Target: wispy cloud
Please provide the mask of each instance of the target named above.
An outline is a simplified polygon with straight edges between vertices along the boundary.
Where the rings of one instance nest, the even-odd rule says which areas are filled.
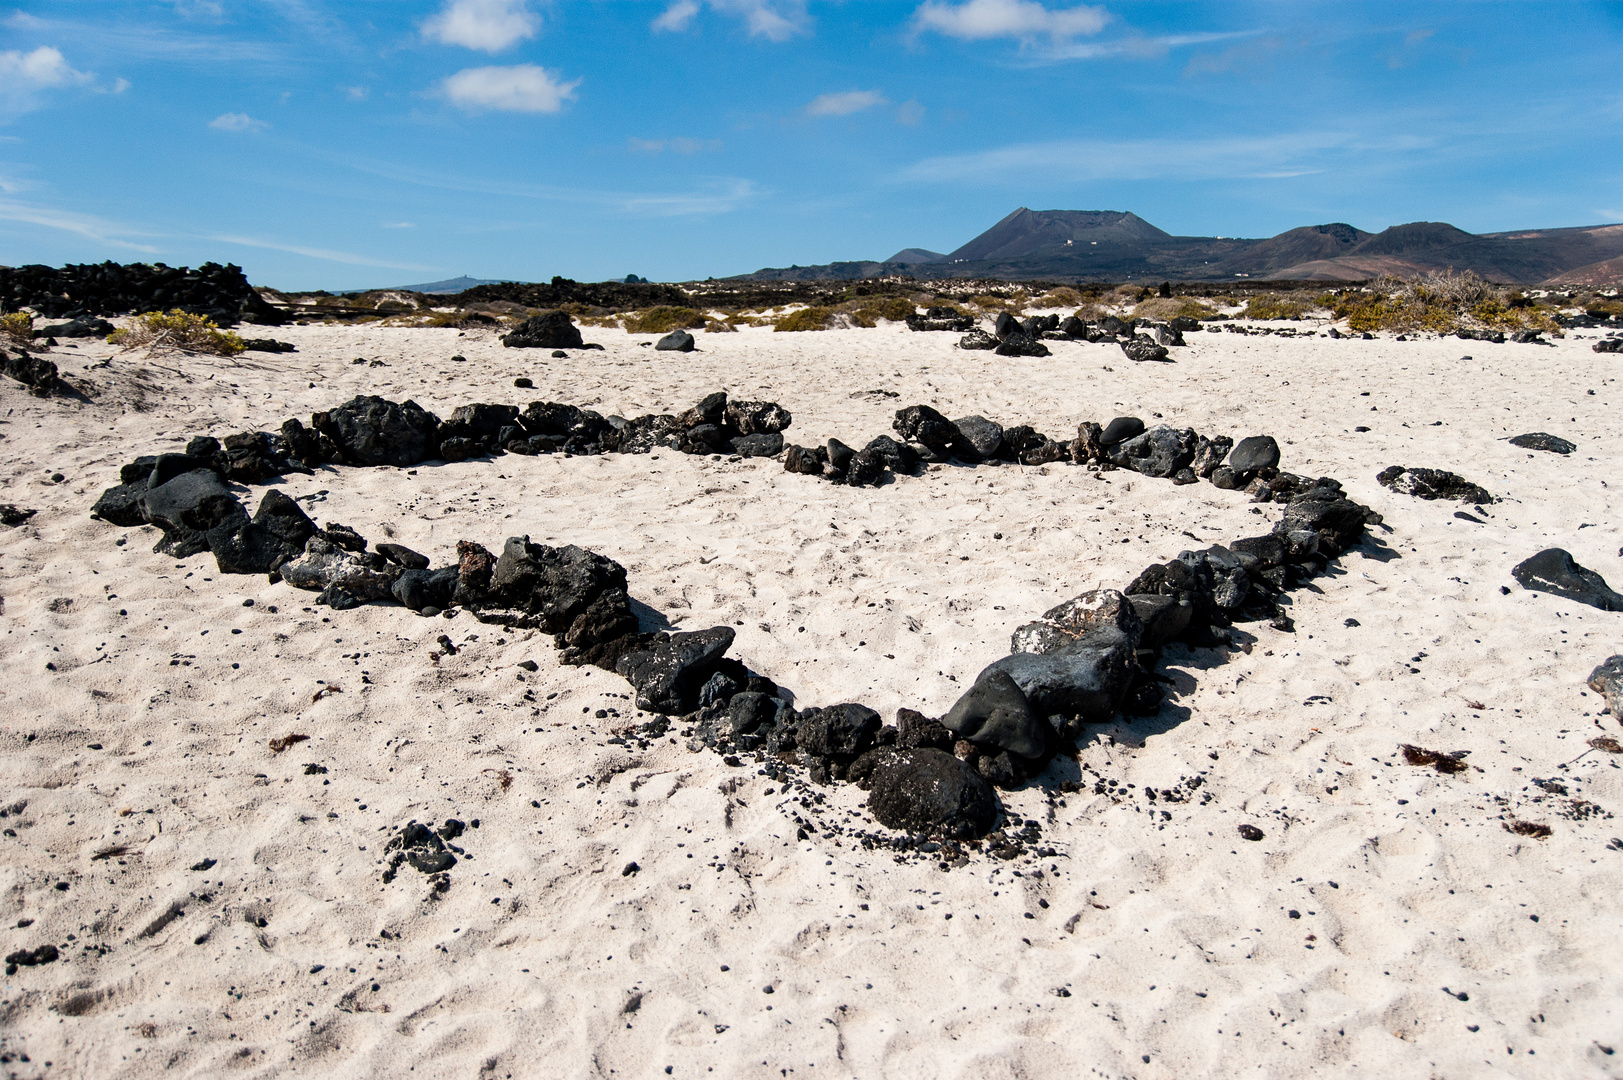
[[[245,113],[227,112],[217,117],[208,124],[210,128],[230,132],[249,133],[261,131],[269,126],[266,122],[256,119]]]
[[[94,81],[94,76],[73,69],[59,50],[53,47],[42,46],[28,52],[14,50],[0,51],[0,110],[21,111],[34,107],[43,91],[73,85],[83,85]]]
[[[555,114],[576,97],[575,90],[582,80],[565,83],[555,74],[535,65],[524,64],[507,67],[494,66],[462,70],[442,82],[442,92],[453,104],[470,111],[489,110]]]
[[[200,237],[215,242],[278,251],[326,261],[346,264],[416,271],[434,271],[438,268],[418,264],[395,262],[357,254],[238,235],[214,234]]]
[[[896,119],[898,123],[909,126],[916,126],[923,121],[926,111],[924,106],[916,100],[910,100],[899,105],[896,112]]]
[[[447,0],[442,10],[423,24],[423,36],[441,43],[494,53],[508,49],[520,41],[535,37],[540,27],[540,18],[528,9],[527,0]]]
[[[1173,49],[1259,35],[1261,30],[1242,31],[1216,32],[1153,36],[1133,34],[1102,42],[1069,42],[1038,50],[1036,54],[1040,59],[1051,61],[1098,59],[1120,56],[1132,59],[1154,59],[1165,55]]]
[[[57,19],[47,20],[18,11],[0,21],[7,27],[28,33],[56,35],[90,51],[115,54],[123,58],[157,59],[205,64],[230,63],[249,63],[268,65],[285,61],[288,55],[282,46],[270,41],[240,41],[212,35],[172,31],[138,22],[122,22],[109,19],[80,21]]]
[[[1239,178],[1278,178],[1306,174],[1327,168],[1327,155],[1368,147],[1364,140],[1345,132],[1323,131],[1256,137],[1197,140],[1162,139],[1123,141],[1073,140],[1013,145],[975,153],[926,159],[902,170],[898,179],[913,182],[1028,182],[1034,174],[1062,182],[1165,178],[1188,179]],[[1383,149],[1418,149],[1428,141],[1418,137],[1399,137],[1383,141]]]
[[[629,148],[640,153],[659,154],[668,150],[676,154],[690,155],[702,152],[721,150],[723,143],[718,139],[702,140],[684,137],[677,137],[666,139],[650,140],[633,137],[627,140]]]
[[[847,91],[822,94],[807,105],[804,112],[809,116],[846,116],[889,103],[880,91]]]
[[[100,243],[150,254],[157,253],[161,250],[124,237],[151,237],[151,233],[90,216],[7,200],[0,200],[0,219],[27,223],[71,233]]]
[[[370,87],[358,86],[343,86],[339,87],[351,101],[364,101],[370,96]]]
[[[399,222],[387,222],[381,223],[381,227],[387,229],[415,229],[418,227],[415,223],[407,221],[401,221]]]
[[[775,42],[781,42],[810,31],[811,21],[805,0],[707,0],[711,10],[742,19],[749,34]],[[673,0],[661,15],[652,20],[651,28],[658,32],[681,32],[690,29],[701,10],[700,0]]]
[[[914,15],[915,32],[929,31],[968,41],[1010,38],[1028,42],[1043,38],[1058,42],[1100,33],[1112,18],[1104,6],[1051,9],[1033,0],[971,0],[958,4],[930,0],[918,8]]]

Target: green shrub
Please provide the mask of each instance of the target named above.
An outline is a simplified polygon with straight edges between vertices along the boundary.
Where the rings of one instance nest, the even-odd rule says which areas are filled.
[[[21,344],[26,344],[32,339],[33,333],[32,326],[33,316],[25,312],[0,315],[0,336],[8,337]]]
[[[140,315],[127,327],[113,332],[107,339],[109,343],[131,349],[145,346],[152,349],[170,348],[229,357],[244,351],[247,346],[236,333],[219,329],[212,319],[175,309],[168,312],[151,312]]]
[[[1214,319],[1218,314],[1217,309],[1199,300],[1189,297],[1179,297],[1167,298],[1153,297],[1137,304],[1133,312],[1134,318],[1147,318],[1165,321],[1180,317],[1201,320]]]
[[[1239,317],[1260,320],[1298,319],[1314,310],[1315,306],[1314,301],[1301,297],[1270,293],[1251,296]]]
[[[833,313],[832,309],[825,307],[808,307],[785,316],[775,322],[774,326],[775,332],[794,332],[826,330]]]
[[[666,334],[677,328],[700,328],[706,326],[706,315],[694,309],[684,307],[660,306],[641,311],[628,313],[622,317],[624,328],[631,333]]]
[[[909,299],[898,297],[884,297],[880,298],[867,298],[860,301],[852,301],[842,307],[849,315],[851,321],[855,326],[871,328],[877,325],[878,320],[883,319],[895,322],[902,321],[916,312],[916,307]]]

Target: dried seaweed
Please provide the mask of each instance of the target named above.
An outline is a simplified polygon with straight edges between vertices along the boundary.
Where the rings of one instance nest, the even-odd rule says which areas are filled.
[[[1450,755],[1408,744],[1400,744],[1406,762],[1412,766],[1428,766],[1443,774],[1453,774],[1465,771],[1468,767],[1463,758],[1467,752],[1457,751]]]

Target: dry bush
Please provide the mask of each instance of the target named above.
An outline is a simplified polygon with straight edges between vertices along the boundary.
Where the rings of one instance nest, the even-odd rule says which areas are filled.
[[[728,321],[724,321],[713,318],[708,318],[704,325],[704,330],[709,333],[726,333],[737,332],[737,327]]]
[[[666,334],[675,329],[702,328],[706,323],[706,316],[697,310],[685,307],[660,306],[641,311],[631,312],[621,317],[625,330],[631,333]]]
[[[1334,298],[1333,313],[1337,319],[1346,319],[1351,330],[1363,332],[1384,331],[1450,333],[1467,327],[1506,330],[1534,329],[1558,335],[1561,329],[1547,313],[1533,306],[1512,306],[1515,301],[1469,270],[1458,274],[1447,270],[1442,273],[1428,273],[1409,279],[1382,276],[1363,291],[1345,293]]]
[[[1265,320],[1299,319],[1315,310],[1317,306],[1313,299],[1293,295],[1265,293],[1249,297],[1244,310],[1237,317],[1250,319]]]
[[[782,317],[774,323],[775,332],[790,332],[819,331],[828,329],[829,323],[835,313],[831,308],[814,306],[805,308]]]
[[[1007,297],[993,294],[976,294],[968,298],[967,303],[987,312],[1008,311],[1019,311],[1025,308],[1029,296],[1022,290],[1018,290]]]
[[[1189,297],[1177,297],[1169,298],[1153,297],[1137,304],[1133,312],[1134,318],[1147,318],[1165,321],[1180,317],[1204,320],[1215,318],[1219,314],[1216,308],[1197,299]]]
[[[1028,306],[1035,309],[1076,308],[1081,306],[1085,299],[1082,294],[1075,289],[1063,286],[1054,289],[1032,300]]]
[[[876,326],[879,320],[902,321],[916,312],[916,307],[910,300],[899,297],[882,297],[854,300],[842,305],[839,310],[847,315],[854,326],[869,328]]]
[[[168,312],[151,312],[140,315],[127,327],[113,332],[107,337],[108,342],[129,349],[146,347],[150,350],[169,348],[228,357],[243,352],[247,346],[236,333],[219,329],[212,319],[175,309]]]
[[[25,312],[17,312],[0,316],[0,337],[11,338],[16,344],[26,344],[32,340],[33,332],[32,325],[34,316]]]

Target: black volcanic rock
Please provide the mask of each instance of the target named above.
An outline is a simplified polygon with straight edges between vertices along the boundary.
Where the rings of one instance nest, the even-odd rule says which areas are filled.
[[[1540,552],[1519,564],[1512,571],[1512,575],[1526,590],[1548,593],[1570,599],[1607,611],[1623,611],[1623,597],[1611,589],[1601,575],[1577,564],[1569,552],[1559,548],[1551,548]]]

